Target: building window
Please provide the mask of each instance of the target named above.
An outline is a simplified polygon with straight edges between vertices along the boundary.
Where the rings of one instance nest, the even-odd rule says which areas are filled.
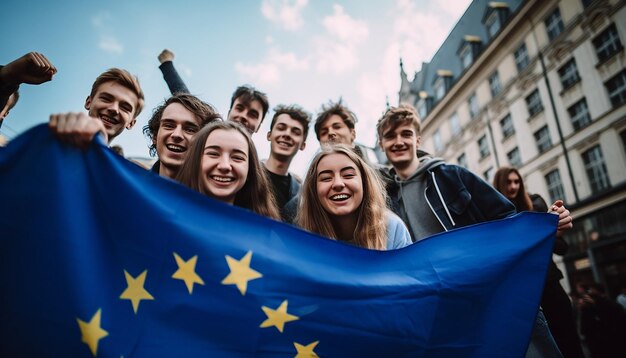
[[[493,38],[499,31],[501,27],[500,18],[497,11],[494,11],[489,17],[486,21],[485,23],[489,37],[489,38]]]
[[[422,98],[421,97],[419,101],[417,101],[417,114],[419,114],[421,120],[423,121],[428,113],[428,108],[426,104],[426,99]]]
[[[564,196],[565,197],[561,179],[558,169],[555,169],[545,175],[545,178],[547,186],[550,199],[551,202],[555,202],[557,200],[564,200]]]
[[[526,99],[527,106],[530,117],[532,117],[544,110],[543,109],[543,107],[538,89],[535,89]]]
[[[515,130],[512,119],[510,114],[507,114],[504,118],[500,120],[500,124],[502,132],[503,138],[505,139],[511,136],[515,133]]]
[[[593,39],[593,43],[596,50],[597,57],[600,62],[603,62],[622,50],[622,45],[615,24],[612,24],[596,37]]]
[[[625,130],[620,133],[620,134],[622,141],[623,146],[624,148],[625,153],[626,151],[626,130]]]
[[[576,63],[574,58],[573,58],[562,66],[558,71],[563,90],[567,89],[571,87],[580,81],[580,77],[577,68]]]
[[[546,17],[545,22],[546,29],[549,40],[553,40],[563,31],[564,27],[561,16],[559,8],[556,8],[551,14]]]
[[[493,171],[494,171],[493,167],[491,167],[484,171],[483,175],[486,182],[491,183],[493,178]]]
[[[517,167],[521,166],[522,162],[519,150],[516,146],[515,148],[507,153],[507,157],[509,162],[511,166],[516,167]]]
[[[536,132],[535,131],[534,135],[539,152],[542,153],[546,151],[552,147],[549,131],[547,126],[544,126]]]
[[[436,81],[434,86],[435,96],[435,100],[439,100],[445,96],[446,90],[445,86],[444,79],[443,77],[439,77]]]
[[[420,99],[417,105],[418,113],[419,116],[422,121],[426,118],[427,114],[427,104],[425,99]]]
[[[465,153],[463,153],[457,158],[457,162],[459,166],[461,166],[465,168],[467,168],[467,161]]]
[[[489,84],[492,96],[495,97],[502,91],[498,73],[496,70],[489,78]]]
[[[461,130],[461,129],[458,116],[456,112],[449,118],[450,124],[451,132],[453,136],[460,134]]]
[[[478,114],[479,110],[478,102],[477,101],[476,95],[474,92],[468,99],[468,104],[470,117],[473,119]]]
[[[483,135],[478,141],[479,152],[480,154],[480,159],[482,159],[486,157],[490,154],[490,151],[486,135]]]
[[[610,100],[614,109],[626,103],[626,70],[624,70],[618,74],[610,79],[604,84],[608,92]]]
[[[582,154],[582,156],[585,168],[590,184],[592,192],[595,194],[610,187],[610,183],[607,168],[605,164],[600,146],[596,145]]]
[[[574,129],[578,130],[586,126],[591,123],[591,119],[585,97],[581,99],[568,108],[568,112],[570,116]]]
[[[433,135],[433,139],[434,147],[436,152],[439,152],[443,150],[443,144],[440,131],[438,130],[436,130]]]
[[[461,62],[462,64],[462,68],[465,69],[469,67],[472,64],[473,60],[473,55],[472,50],[470,45],[468,43],[463,49],[460,54]]]
[[[525,69],[528,65],[529,63],[529,59],[527,49],[525,43],[523,43],[515,50],[514,55],[516,64],[518,72],[520,72]]]

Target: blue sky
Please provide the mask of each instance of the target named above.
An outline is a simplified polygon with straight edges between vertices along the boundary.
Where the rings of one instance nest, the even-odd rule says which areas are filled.
[[[233,90],[240,84],[251,84],[268,94],[271,108],[278,104],[299,104],[315,115],[322,104],[341,97],[357,116],[357,141],[372,146],[375,141],[375,124],[385,107],[386,97],[393,106],[398,102],[400,55],[410,79],[423,61],[429,60],[468,6],[470,0],[316,1],[301,0],[183,1],[160,1],[134,0],[101,2],[83,1],[10,1],[3,4],[4,17],[0,29],[4,37],[0,63],[6,63],[30,51],[43,52],[59,70],[53,81],[40,86],[22,85],[20,101],[2,126],[1,133],[11,138],[36,124],[46,122],[51,113],[83,110],[84,101],[96,76],[110,67],[121,67],[138,76],[146,97],[146,106],[134,128],[122,134],[113,142],[122,146],[127,156],[148,156],[147,143],[141,132],[155,106],[170,94],[158,68],[157,56],[163,48],[169,48],[176,53],[175,63],[192,93],[213,104],[225,117]],[[298,154],[292,165],[293,171],[302,175],[319,145],[312,130],[305,151]],[[269,155],[269,145],[265,135],[272,115],[271,111],[254,139],[262,159]]]

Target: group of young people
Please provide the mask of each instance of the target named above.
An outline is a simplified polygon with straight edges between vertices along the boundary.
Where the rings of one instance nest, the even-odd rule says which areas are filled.
[[[420,121],[415,109],[407,105],[389,108],[377,124],[379,144],[391,164],[390,168],[373,166],[355,143],[357,117],[341,101],[323,106],[313,125],[320,147],[302,181],[288,171],[297,152],[305,148],[311,116],[298,105],[280,105],[275,108],[267,138],[271,143],[270,157],[262,163],[252,142],[269,110],[269,102],[265,94],[250,86],[239,86],[233,94],[225,121],[211,105],[191,94],[173,66],[174,53],[164,50],[159,56],[161,70],[172,95],[156,108],[143,131],[150,141],[150,152],[159,158],[151,170],[159,175],[174,180],[218,201],[250,210],[257,214],[291,223],[311,232],[368,249],[385,250],[402,248],[437,233],[487,221],[505,218],[527,208],[516,207],[506,196],[465,168],[447,163],[420,151],[421,137]],[[49,127],[60,139],[85,148],[98,132],[109,143],[126,129],[131,129],[143,108],[144,96],[137,78],[125,70],[113,68],[97,77],[85,102],[86,113],[65,113],[50,115]],[[572,226],[572,216],[558,200],[549,210],[559,215],[557,237]],[[558,356],[558,348],[554,345],[546,349],[538,348],[535,356]],[[16,83],[1,83],[3,98]],[[20,71],[31,71],[33,67],[23,66]]]

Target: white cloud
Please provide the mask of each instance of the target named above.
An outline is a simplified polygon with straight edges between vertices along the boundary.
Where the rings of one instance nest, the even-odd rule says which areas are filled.
[[[444,0],[430,3],[429,7],[418,6],[415,0],[398,0],[394,8],[395,19],[393,33],[389,46],[398,46],[399,55],[403,58],[406,72],[409,74],[421,67],[421,63],[430,61],[430,60],[469,5],[472,0]]]
[[[122,54],[124,49],[123,46],[116,38],[108,36],[101,36],[101,38],[99,42],[99,48],[107,52],[117,54]]]
[[[102,11],[91,18],[92,25],[96,30],[98,38],[99,36],[98,47],[106,52],[114,54],[122,54],[124,51],[124,47],[120,41],[112,33],[110,23],[112,19],[110,12],[106,11]]]
[[[249,82],[259,86],[276,84],[281,81],[283,71],[296,71],[309,69],[309,65],[307,59],[299,59],[293,52],[281,52],[276,48],[271,48],[263,62],[256,64],[244,64],[238,61],[235,65],[235,70]]]
[[[325,17],[323,21],[324,26],[331,36],[336,36],[341,40],[348,43],[359,44],[363,42],[368,36],[369,31],[365,22],[360,20],[356,20],[344,12],[343,6],[335,4],[333,7],[333,15]]]
[[[264,60],[255,64],[235,63],[235,70],[244,78],[260,85],[267,85],[276,84],[280,82],[285,72],[290,72],[308,70],[312,63],[317,73],[326,74],[341,74],[354,69],[359,63],[359,50],[361,45],[365,43],[369,35],[369,30],[365,21],[355,19],[348,15],[340,5],[333,5],[333,13],[323,18],[321,22],[324,28],[325,32],[310,39],[312,51],[300,58],[294,52],[280,52],[273,37],[267,35],[264,42],[269,45],[269,50]],[[267,0],[263,2],[262,9],[264,16],[271,21],[277,21],[279,14],[289,14],[290,9],[299,8],[295,17],[301,17],[300,11],[308,2],[300,0],[290,5],[285,1],[271,1]]]
[[[314,40],[314,45],[316,69],[319,73],[328,73],[341,74],[355,67],[358,62],[358,52],[355,46],[341,42],[334,41],[327,38],[318,38]]]
[[[350,15],[346,14],[342,6],[335,4],[333,7],[333,14],[325,17],[322,21],[327,34],[318,37],[313,40],[313,49],[315,58],[316,68],[319,73],[329,73],[340,74],[355,68],[359,62],[359,57],[358,53],[361,45],[366,41],[369,35],[369,30],[365,21],[353,19]]]
[[[261,7],[261,12],[265,18],[288,31],[294,31],[300,29],[304,23],[302,12],[309,0],[263,0]]]
[[[359,115],[358,134],[357,141],[369,145],[374,145],[376,138],[375,125],[385,107],[386,98],[389,98],[390,105],[398,105],[398,91],[400,86],[399,65],[399,56],[403,59],[405,70],[411,80],[413,72],[420,69],[422,63],[430,60],[469,5],[472,0],[444,0],[432,3],[428,6],[419,6],[416,0],[398,0],[388,16],[394,20],[393,26],[390,31],[386,45],[382,49],[380,67],[371,71],[362,73],[357,81],[357,92],[356,101],[352,102],[353,110]]]

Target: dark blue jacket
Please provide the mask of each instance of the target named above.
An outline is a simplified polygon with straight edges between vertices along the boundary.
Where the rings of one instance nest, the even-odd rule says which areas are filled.
[[[465,168],[456,165],[442,164],[427,170],[427,186],[424,194],[425,204],[428,205],[446,231],[478,223],[504,218],[515,214],[516,210],[513,204],[489,184]],[[398,184],[394,181],[389,181],[387,187],[391,208],[396,214],[400,215],[400,193]],[[389,174],[394,176],[393,169]]]

